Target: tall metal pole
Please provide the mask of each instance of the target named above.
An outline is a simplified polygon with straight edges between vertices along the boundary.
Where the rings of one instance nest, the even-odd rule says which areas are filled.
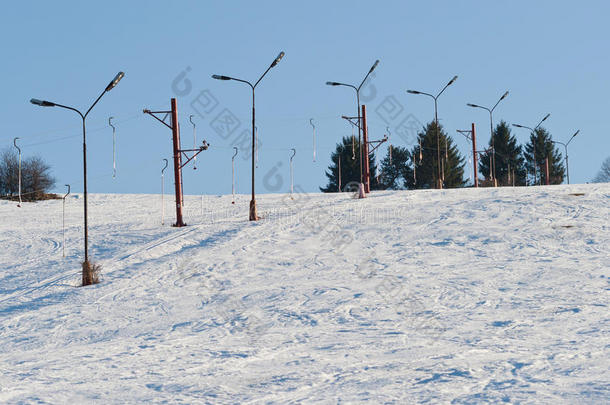
[[[529,129],[531,132],[531,136],[533,148],[533,158],[534,180],[534,184],[535,186],[538,180],[537,171],[536,147],[537,136],[536,132],[540,125],[549,118],[551,114],[547,113],[543,119],[533,128],[527,126],[516,124],[511,124],[515,127],[525,129]],[[541,186],[541,177],[539,183]]]
[[[437,138],[437,175],[436,188],[441,189],[443,188],[443,175],[444,169],[441,169],[440,148],[440,132],[438,118],[438,105],[437,101],[441,94],[451,85],[457,80],[458,76],[456,75],[449,81],[439,93],[435,96],[431,94],[414,90],[407,90],[407,93],[411,94],[420,95],[425,95],[430,97],[434,99],[435,115],[435,123]]]
[[[566,164],[567,180],[568,184],[570,184],[569,172],[569,168],[568,153],[567,145],[565,145],[566,160]]]
[[[21,149],[17,145],[16,141],[21,138],[15,136],[14,141],[14,145],[18,150],[18,188],[19,202],[18,207],[21,207],[22,202],[21,191]]]
[[[175,227],[180,227],[185,226],[182,215],[183,199],[182,181],[181,170],[182,164],[180,148],[180,139],[177,109],[177,102],[175,98],[171,98],[171,105],[172,128],[173,150],[174,174],[176,206],[176,219]]]
[[[472,141],[473,151],[473,160],[474,180],[475,188],[478,188],[478,179],[477,164],[477,160],[476,139],[475,125],[476,124],[472,123],[471,130]]]
[[[249,220],[254,221],[258,220],[257,210],[255,196],[255,155],[256,147],[255,124],[255,88],[256,87],[252,86],[252,150],[251,169],[252,173],[251,180],[251,199],[249,209]]]
[[[75,108],[43,100],[33,99],[29,100],[33,104],[44,107],[55,107],[55,106],[71,110],[79,114],[82,119],[83,137],[83,149],[84,199],[84,236],[85,258],[83,265],[82,282],[83,286],[89,285],[93,283],[93,276],[89,261],[88,260],[88,243],[87,198],[87,180],[86,157],[86,126],[85,124],[86,118],[90,112],[103,96],[104,94],[114,88],[124,76],[124,72],[119,72],[107,86],[85,113],[83,114]]]
[[[253,85],[248,81],[227,76],[221,75],[212,75],[212,78],[219,80],[232,80],[242,82],[248,84],[252,90],[252,198],[250,202],[249,217],[249,221],[255,221],[259,219],[257,215],[255,195],[255,155],[256,151],[255,114],[255,88],[265,76],[271,68],[275,67],[283,57],[285,54],[282,50],[267,69]]]
[[[364,161],[363,167],[364,177],[364,188],[366,193],[370,193],[370,174],[369,163],[368,154],[369,156],[368,147],[368,132],[366,112],[366,105],[361,105],[362,113],[362,124],[363,144],[361,148],[361,157]]]
[[[364,170],[363,163],[363,156],[362,133],[362,126],[360,110],[360,105],[359,92],[363,85],[371,74],[379,64],[379,60],[376,60],[358,87],[354,86],[354,85],[337,82],[326,82],[327,85],[334,86],[344,86],[353,88],[356,92],[357,110],[358,125],[359,139],[359,143],[360,161],[359,159],[360,169],[359,198],[365,198],[365,193],[363,181],[363,174]]]
[[[577,130],[571,137],[568,141],[569,142],[565,143],[559,141],[555,141],[551,140],[552,143],[560,144],[564,146],[565,152],[566,168],[567,180],[567,184],[570,184],[569,171],[568,150],[568,146],[571,141],[579,134],[580,130]]]
[[[493,128],[493,118],[492,114],[495,109],[503,99],[507,97],[510,91],[506,91],[491,109],[486,107],[475,104],[469,103],[468,102],[467,106],[475,108],[480,108],[488,111],[490,116],[490,130],[491,150],[492,148],[490,159],[490,174],[492,178],[495,187],[497,187],[496,171],[495,154],[495,140]]]

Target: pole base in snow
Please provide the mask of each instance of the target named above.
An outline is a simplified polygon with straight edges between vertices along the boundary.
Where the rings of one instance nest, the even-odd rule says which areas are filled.
[[[359,191],[358,198],[366,198],[366,195],[364,185],[365,184],[361,183],[359,185]]]
[[[256,201],[253,198],[250,202],[249,216],[249,220],[252,221],[256,221],[260,218],[257,215]]]

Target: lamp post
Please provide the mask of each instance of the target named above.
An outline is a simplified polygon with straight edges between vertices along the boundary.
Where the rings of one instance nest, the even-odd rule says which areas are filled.
[[[535,132],[545,120],[549,118],[551,114],[547,113],[543,119],[533,128],[528,127],[523,125],[515,124],[511,124],[515,127],[524,129],[528,129],[531,131],[533,138],[533,157],[534,177],[534,184],[536,183],[537,179],[537,175],[536,148],[536,134]]]
[[[492,108],[490,109],[486,107],[475,104],[469,103],[468,102],[467,106],[475,108],[480,108],[488,111],[490,116],[490,130],[492,146],[492,154],[491,159],[490,170],[495,187],[497,187],[496,171],[495,164],[496,166],[495,159],[495,141],[493,133],[493,118],[492,114],[495,109],[502,100],[508,96],[509,92],[510,91],[506,91]]]
[[[84,253],[85,259],[83,263],[83,286],[89,285],[93,283],[88,254],[88,241],[87,190],[86,140],[86,118],[89,113],[102,97],[107,92],[113,89],[124,76],[124,72],[119,72],[107,86],[104,90],[84,114],[75,108],[48,101],[36,99],[31,99],[30,102],[35,105],[43,107],[59,107],[74,111],[82,118],[83,140],[83,183],[84,205]]]
[[[252,191],[249,213],[249,220],[254,221],[258,220],[255,196],[255,155],[256,151],[255,118],[255,88],[271,68],[275,67],[283,57],[285,54],[282,50],[267,69],[257,81],[253,84],[248,81],[223,75],[212,75],[212,78],[219,80],[232,80],[248,84],[252,90],[252,183],[251,187]]]
[[[555,143],[563,145],[565,149],[565,154],[567,178],[567,183],[570,184],[569,172],[568,155],[568,148],[567,148],[569,144],[574,138],[576,136],[579,134],[580,130],[577,130],[568,141],[569,142],[564,143],[559,141],[555,141],[551,140],[552,143]]]
[[[360,104],[359,93],[363,85],[366,81],[369,76],[375,69],[379,65],[379,60],[376,60],[362,81],[359,86],[356,86],[339,82],[334,82],[330,81],[326,82],[326,85],[333,86],[344,86],[349,87],[354,89],[356,93],[357,109],[358,126],[359,144],[359,150],[360,158],[359,162],[360,170],[360,182],[359,186],[360,190],[364,190],[363,179],[363,153],[361,135],[362,137],[362,129],[360,109]],[[358,195],[362,196],[365,194],[361,191]]]
[[[417,95],[423,95],[428,96],[434,99],[435,117],[435,123],[437,138],[437,163],[438,175],[436,187],[441,190],[443,186],[440,159],[440,135],[438,119],[438,105],[437,101],[441,94],[452,84],[457,80],[458,76],[456,75],[451,79],[439,93],[435,96],[431,94],[414,90],[407,90],[407,93]]]

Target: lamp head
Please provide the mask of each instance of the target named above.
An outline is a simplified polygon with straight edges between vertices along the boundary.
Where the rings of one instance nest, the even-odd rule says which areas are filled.
[[[30,101],[32,104],[44,107],[52,107],[56,104],[48,101],[36,99],[31,99]]]
[[[221,80],[231,80],[231,78],[227,76],[221,75],[217,75],[216,74],[212,75],[213,80],[214,79]]]
[[[549,118],[551,114],[549,112],[542,120],[541,122],[543,122],[548,118]]]
[[[282,51],[281,51],[273,62],[272,61],[271,67],[273,67],[277,65],[283,57],[286,54]]]
[[[414,90],[407,90],[407,93],[412,94],[421,94],[421,92]]]
[[[469,103],[467,103],[467,106],[477,108],[481,108],[480,106],[475,104]]]
[[[370,67],[369,74],[373,72],[378,65],[379,64],[379,60],[376,60],[372,67],[371,68]]]
[[[450,81],[447,85],[448,86],[452,84],[457,80],[458,76],[456,74]]]
[[[106,92],[109,91],[115,87],[124,76],[125,75],[124,72],[119,72],[114,78],[108,85],[105,90]]]
[[[332,86],[336,86],[341,85],[340,83],[336,82],[327,81],[326,84],[327,85]]]
[[[510,91],[506,91],[502,96],[500,99],[501,100],[502,100],[508,96],[509,92]]]
[[[581,130],[577,130],[572,137],[572,138],[578,135],[580,131]]]
[[[517,124],[511,124],[515,127],[520,128],[525,128],[521,125]]]

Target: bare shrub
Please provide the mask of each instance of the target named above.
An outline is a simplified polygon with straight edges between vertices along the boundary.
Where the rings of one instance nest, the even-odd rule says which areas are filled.
[[[82,286],[86,286],[94,284],[98,284],[100,282],[100,278],[102,267],[101,265],[86,261],[82,263]]]

